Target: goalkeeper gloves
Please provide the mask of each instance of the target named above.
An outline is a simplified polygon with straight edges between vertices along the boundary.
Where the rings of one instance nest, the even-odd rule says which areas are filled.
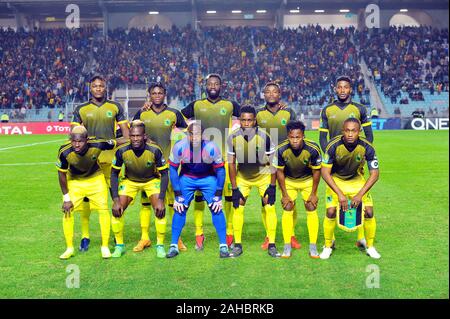
[[[266,190],[263,197],[269,196],[268,197],[268,204],[270,205],[274,205],[276,198],[276,186],[271,184],[270,184]]]
[[[232,189],[232,198],[233,206],[234,208],[238,208],[240,203],[240,199],[245,199],[244,197],[238,188],[234,189]]]

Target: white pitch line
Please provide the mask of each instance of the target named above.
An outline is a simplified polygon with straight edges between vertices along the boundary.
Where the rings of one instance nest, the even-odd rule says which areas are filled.
[[[8,163],[0,164],[0,166],[27,166],[42,165],[55,164],[55,162],[38,162],[34,163]]]
[[[2,148],[0,148],[0,151],[8,150],[13,149],[26,147],[30,147],[32,146],[45,144],[57,142],[64,141],[68,139],[57,139],[59,140],[54,140],[50,141],[40,142],[28,144],[14,146]]]

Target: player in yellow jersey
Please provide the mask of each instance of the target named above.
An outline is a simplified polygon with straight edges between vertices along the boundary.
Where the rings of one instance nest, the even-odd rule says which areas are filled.
[[[278,145],[274,158],[273,164],[277,169],[277,179],[282,195],[281,201],[283,209],[282,223],[283,235],[285,244],[282,258],[289,258],[291,255],[292,243],[292,232],[294,222],[293,217],[296,204],[296,199],[300,193],[307,213],[307,225],[310,243],[309,254],[311,258],[319,258],[317,247],[317,241],[319,225],[319,221],[317,213],[317,206],[318,202],[317,191],[320,180],[321,158],[321,153],[318,145],[304,136],[305,126],[301,121],[290,121],[286,127],[287,134],[288,139]]]
[[[168,167],[160,147],[153,143],[148,143],[144,124],[141,120],[136,120],[131,123],[130,130],[130,142],[119,147],[116,151],[112,166],[111,183],[111,188],[114,204],[112,210],[113,215],[112,220],[112,228],[115,235],[116,243],[115,250],[111,257],[120,257],[125,252],[125,248],[123,235],[124,221],[124,213],[127,208],[139,192],[145,191],[152,205],[156,218],[155,223],[157,235],[157,242],[156,249],[158,258],[163,258],[166,256],[164,248],[164,240],[166,228],[165,207],[164,201],[169,179],[168,174]],[[123,166],[125,178],[119,183],[119,174]]]
[[[166,90],[163,84],[158,82],[150,85],[148,92],[150,101],[145,105],[143,109],[138,111],[135,115],[133,119],[143,121],[145,125],[145,129],[147,136],[161,148],[163,152],[164,158],[168,159],[173,145],[176,141],[176,136],[174,132],[174,128],[183,129],[187,127],[185,120],[180,111],[169,107],[165,104]],[[148,231],[150,223],[150,202],[143,191],[141,198],[142,205],[140,211],[141,239],[132,251],[139,252],[151,245]],[[166,202],[168,206],[168,215],[170,219],[173,215],[173,211],[174,195],[170,180],[169,182],[166,197]],[[187,248],[179,237],[178,249],[184,252]]]
[[[224,99],[220,96],[222,81],[221,77],[216,74],[209,74],[206,79],[206,86],[207,98],[195,101],[191,103],[180,111],[186,119],[193,119],[200,122],[206,137],[216,143],[221,150],[222,154],[226,154],[226,140],[231,129],[233,116],[239,117],[240,106],[238,103]],[[196,232],[196,250],[202,250],[205,237],[203,233],[203,213],[205,206],[204,199],[198,191],[194,200],[194,217]],[[227,172],[223,191],[224,201],[224,209],[227,226],[226,229],[226,237],[227,245],[230,246],[233,241],[232,214],[233,214],[231,198],[232,193],[231,186]],[[227,171],[229,166],[224,164]]]
[[[107,99],[106,92],[106,82],[104,78],[97,75],[90,80],[90,90],[92,97],[89,101],[78,106],[74,111],[71,126],[83,125],[87,130],[88,136],[98,139],[116,139],[116,126],[119,125],[123,136],[117,139],[118,146],[128,141],[129,134],[128,121],[125,116],[122,106],[118,103]],[[81,251],[87,251],[90,243],[89,234],[89,215],[90,217],[89,203],[85,201],[80,215],[81,217],[82,240],[79,249]],[[99,165],[102,170],[108,186],[110,182],[111,162],[114,155],[114,150],[109,150],[102,153],[99,159]]]
[[[246,106],[241,108],[240,121],[241,127],[233,132],[228,138],[229,176],[232,186],[232,198],[234,211],[233,215],[234,245],[230,257],[238,257],[243,253],[242,242],[242,233],[244,218],[244,208],[252,187],[256,187],[263,201],[264,208],[266,212],[267,231],[269,236],[268,254],[273,257],[280,257],[275,244],[277,217],[275,209],[276,187],[276,171],[272,171],[271,163],[272,157],[275,151],[275,147],[271,142],[270,137],[264,130],[256,127],[256,113],[254,108],[250,106]]]
[[[57,164],[60,188],[63,194],[63,204],[62,209],[64,213],[63,223],[64,235],[66,240],[67,250],[59,257],[62,259],[68,259],[74,255],[73,241],[74,225],[74,212],[82,210],[82,204],[85,197],[89,199],[90,209],[98,211],[102,237],[101,252],[103,258],[109,258],[111,255],[108,245],[110,230],[110,218],[108,208],[108,188],[103,173],[98,164],[98,159],[102,151],[113,149],[116,144],[114,140],[89,140],[87,130],[82,126],[75,126],[71,131],[70,138],[70,142],[63,145],[59,151]]]
[[[286,126],[289,121],[296,120],[296,115],[294,111],[281,103],[281,87],[275,82],[268,82],[264,88],[264,98],[266,102],[265,106],[257,110],[256,117],[257,125],[262,128],[268,133],[269,133],[273,144],[277,145],[287,138]],[[295,236],[295,227],[297,219],[297,211],[294,206],[293,219],[293,225],[291,243],[291,247],[295,249],[300,249],[301,246]],[[262,217],[264,226],[266,230],[266,236],[264,242],[261,246],[262,250],[267,250],[269,241],[268,240],[265,211],[262,207]]]
[[[332,252],[332,241],[334,237],[334,231],[336,223],[336,215],[339,207],[344,213],[349,208],[348,199],[352,208],[358,208],[362,203],[362,209],[364,216],[359,216],[363,225],[358,227],[364,227],[367,246],[366,253],[371,257],[377,259],[381,257],[374,246],[374,241],[376,229],[376,223],[373,210],[373,201],[369,191],[377,181],[379,176],[378,162],[374,148],[369,141],[359,136],[361,127],[359,120],[355,118],[349,118],[344,121],[342,133],[343,131],[343,135],[339,135],[330,141],[326,149],[323,159],[321,171],[323,178],[327,184],[326,195],[326,216],[324,222],[325,246],[320,256],[321,259],[328,259]],[[364,176],[363,168],[366,161],[370,175],[367,181]]]
[[[372,124],[367,114],[367,108],[363,105],[352,101],[352,81],[350,77],[344,75],[337,78],[335,86],[335,91],[337,98],[333,102],[322,109],[320,115],[320,143],[323,153],[325,151],[328,141],[341,134],[343,122],[348,118],[355,118],[359,120],[364,131],[366,139],[371,143],[373,142],[373,137]],[[366,244],[364,236],[364,230],[362,227],[358,229],[358,233],[356,245],[362,249],[366,249]]]

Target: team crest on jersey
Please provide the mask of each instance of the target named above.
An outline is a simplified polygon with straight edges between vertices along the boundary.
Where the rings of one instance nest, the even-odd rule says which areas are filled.
[[[357,154],[356,159],[359,163],[361,161],[361,157],[360,154]]]
[[[106,116],[110,118],[114,116],[113,115],[112,111],[107,111],[106,114]]]
[[[121,191],[125,190],[125,184],[124,186],[123,184],[119,186],[119,190]]]
[[[332,196],[329,195],[329,197],[328,195],[326,199],[327,203],[331,203],[332,201]]]
[[[220,110],[220,114],[224,116],[225,115],[227,114],[227,111],[223,106]]]
[[[90,158],[93,160],[97,160],[97,156],[95,155],[94,155]]]
[[[281,121],[282,126],[283,125],[286,125],[287,123],[287,121],[284,117]]]
[[[146,165],[147,167],[151,167],[153,163],[151,161],[147,161]]]
[[[353,113],[352,112],[349,116],[349,118],[355,118],[355,114]]]
[[[170,119],[165,119],[164,124],[166,126],[170,126],[171,122]]]
[[[61,168],[62,164],[61,161],[58,160],[56,163],[56,166],[60,168]]]
[[[308,159],[304,159],[303,162],[306,166],[309,162],[309,160]]]

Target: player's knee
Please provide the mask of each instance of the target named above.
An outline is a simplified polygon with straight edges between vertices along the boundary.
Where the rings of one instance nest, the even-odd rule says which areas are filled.
[[[328,218],[332,219],[336,218],[336,208],[334,207],[330,207],[332,208],[328,208],[326,214]]]
[[[374,214],[373,209],[373,207],[365,207],[364,212],[364,217],[368,219],[373,218]]]
[[[204,199],[203,195],[196,195],[195,198],[195,202],[200,203],[198,202],[203,202],[204,200]]]
[[[305,201],[305,209],[308,211],[314,211],[316,209],[313,204],[309,202],[307,204]]]
[[[232,202],[232,196],[225,196],[225,201],[230,202]]]
[[[284,210],[289,211],[295,210],[294,209],[295,205],[292,203],[288,203],[284,208]]]

